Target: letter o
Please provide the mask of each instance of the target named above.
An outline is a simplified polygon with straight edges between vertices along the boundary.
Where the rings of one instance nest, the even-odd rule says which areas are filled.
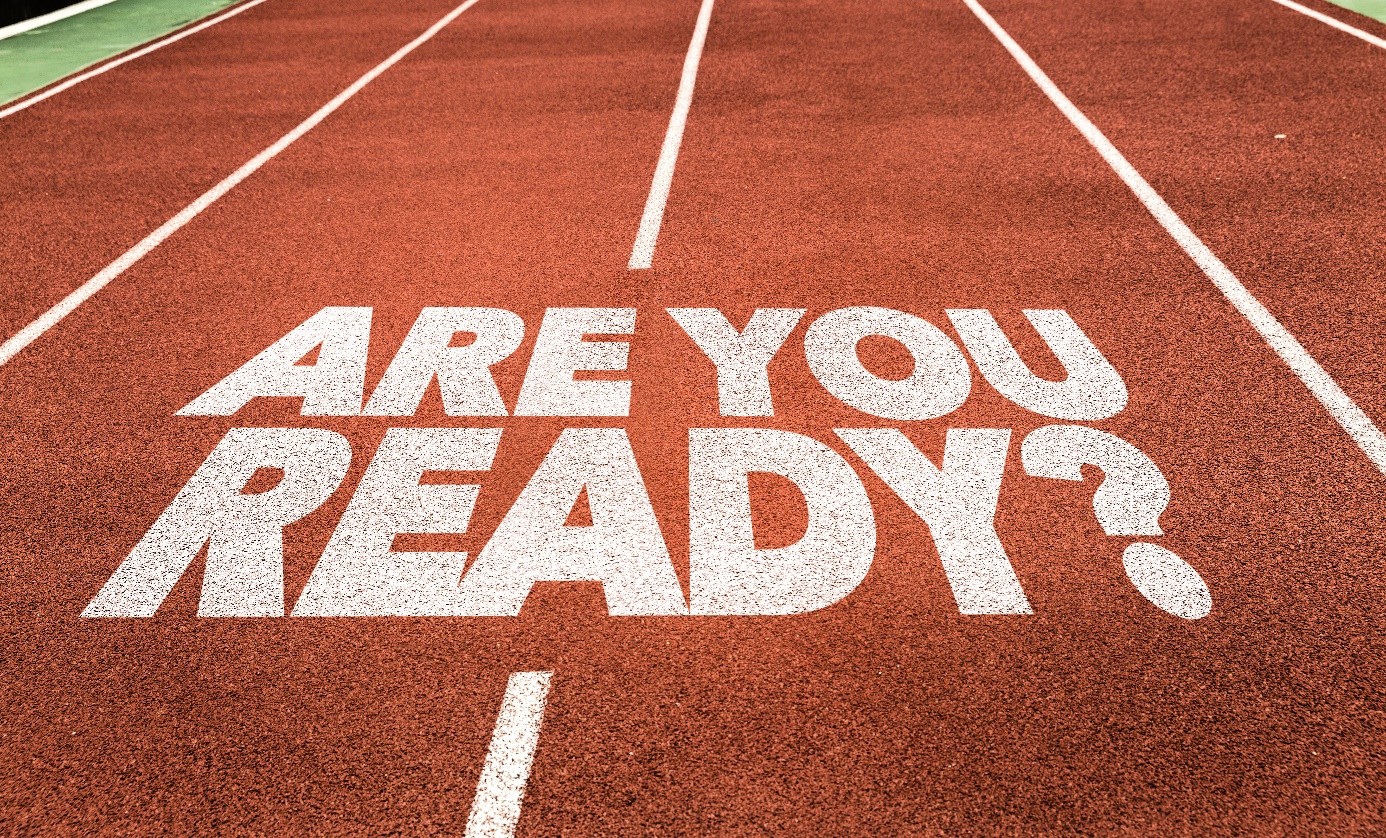
[[[963,352],[942,330],[922,318],[897,310],[878,307],[849,307],[828,312],[816,319],[805,335],[806,360],[815,377],[832,395],[853,408],[878,417],[899,420],[924,420],[942,417],[962,406],[971,389],[971,373]],[[897,381],[881,378],[864,367],[856,352],[857,343],[868,335],[880,335],[897,341],[910,352],[915,366],[909,377]]]

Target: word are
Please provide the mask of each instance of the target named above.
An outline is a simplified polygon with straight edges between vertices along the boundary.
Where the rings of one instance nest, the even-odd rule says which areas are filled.
[[[364,395],[372,312],[370,307],[326,307],[180,410],[182,416],[230,416],[257,397],[301,397],[301,416],[413,416],[430,384],[436,379],[447,416],[508,416],[490,368],[517,351],[526,334],[521,316],[499,308],[435,307],[423,309],[368,400]],[[823,313],[808,326],[803,341],[808,368],[829,393],[852,408],[883,419],[910,421],[940,418],[959,408],[970,394],[972,376],[964,353],[944,331],[917,315],[880,307],[846,307]],[[1064,310],[1025,310],[1025,315],[1066,370],[1067,378],[1054,382],[1033,374],[988,310],[950,309],[945,312],[983,377],[1004,396],[1023,408],[1060,420],[1089,421],[1109,418],[1125,408],[1128,392],[1119,374]],[[514,410],[514,416],[620,417],[630,415],[632,382],[578,376],[584,372],[619,373],[627,368],[630,342],[610,339],[635,333],[636,308],[549,308],[543,317]],[[774,414],[767,368],[804,315],[804,309],[759,308],[740,331],[716,308],[673,308],[666,311],[716,368],[721,416],[770,416]],[[858,358],[857,343],[873,335],[898,342],[913,358],[913,372],[898,380],[877,376]],[[474,336],[469,344],[454,346],[458,334]],[[315,349],[319,354],[312,365],[298,363]]]

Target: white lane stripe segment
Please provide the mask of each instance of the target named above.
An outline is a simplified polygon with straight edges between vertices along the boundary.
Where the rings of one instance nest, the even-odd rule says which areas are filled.
[[[965,4],[991,32],[1048,97],[1081,133],[1185,252],[1308,388],[1379,470],[1386,476],[1386,437],[1287,329],[1252,294],[1185,223],[1110,141],[1062,92],[1035,62],[976,0],[964,0]]]
[[[370,70],[293,129],[195,200],[38,318],[0,345],[0,365],[4,364],[87,300],[150,252],[220,198],[317,125],[372,81],[440,31],[480,0],[466,0],[410,42]]]
[[[15,23],[0,28],[0,41],[30,30],[42,27],[93,9],[109,4],[115,0],[85,0],[56,10],[52,12]]]
[[[240,13],[260,4],[266,0],[250,0],[224,13],[119,57],[85,72],[78,74],[40,92],[0,110],[0,119],[5,118],[92,78],[198,32],[202,31]]]
[[[675,102],[628,265],[629,270],[650,268],[674,174],[678,154],[694,92],[699,62],[710,23],[714,0],[703,0],[683,67]]]
[[[1378,47],[1386,49],[1386,39],[1377,36],[1349,25],[1328,15],[1302,5],[1291,0],[1272,0],[1277,3],[1363,40]]]
[[[552,672],[518,672],[510,676],[467,823],[464,838],[509,838],[514,835],[540,734]]]

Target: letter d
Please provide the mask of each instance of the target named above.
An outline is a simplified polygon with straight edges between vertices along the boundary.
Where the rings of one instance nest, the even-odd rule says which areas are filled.
[[[786,615],[814,611],[838,602],[856,588],[868,571],[874,555],[876,534],[869,497],[851,465],[828,446],[800,434],[770,429],[690,429],[690,577],[691,613],[695,615]],[[806,534],[793,545],[763,550],[754,547],[748,476],[752,472],[772,473],[791,480],[803,494],[809,512]]]

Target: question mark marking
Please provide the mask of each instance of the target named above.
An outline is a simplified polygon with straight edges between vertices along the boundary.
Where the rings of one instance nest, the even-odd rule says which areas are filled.
[[[1028,434],[1022,444],[1022,462],[1025,472],[1033,476],[1082,481],[1082,464],[1098,466],[1105,476],[1093,496],[1094,514],[1107,535],[1162,536],[1159,518],[1171,499],[1168,482],[1153,461],[1136,447],[1110,433],[1085,426],[1047,425]],[[1212,611],[1212,596],[1206,584],[1196,570],[1171,550],[1144,541],[1129,545],[1123,553],[1123,566],[1129,580],[1146,599],[1166,612],[1185,619],[1199,619]]]
[[[1188,620],[1200,619],[1210,613],[1212,606],[1211,593],[1197,571],[1176,554],[1160,546],[1143,541],[1128,545],[1123,554],[1123,565],[1129,579],[1148,600],[1166,612]]]

